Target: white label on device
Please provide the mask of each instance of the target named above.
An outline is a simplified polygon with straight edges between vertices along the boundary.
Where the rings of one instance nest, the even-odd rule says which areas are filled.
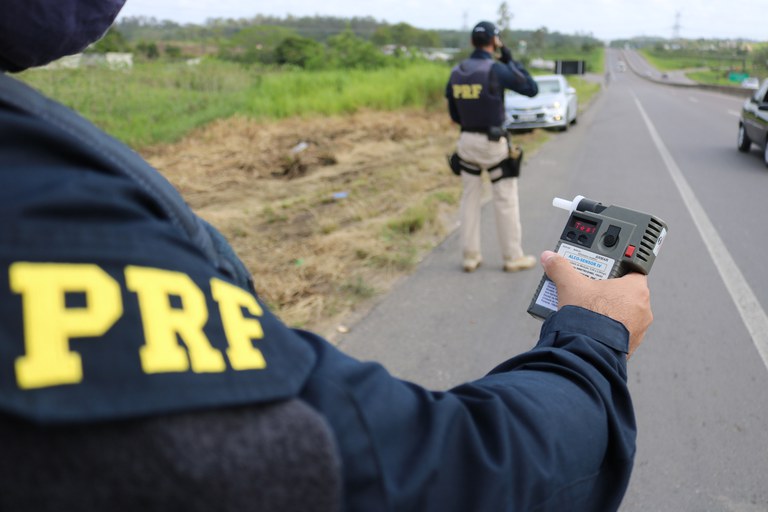
[[[614,259],[595,253],[579,247],[562,243],[557,252],[566,259],[582,274],[592,279],[599,280],[607,279],[615,263]],[[556,311],[558,302],[557,291],[555,284],[547,278],[536,300],[537,305]]]
[[[551,280],[546,279],[536,300],[537,305],[544,307],[553,311],[557,311],[558,299],[556,286],[554,284]]]
[[[582,274],[592,279],[599,280],[607,279],[615,263],[614,259],[589,251],[580,247],[562,243],[557,252],[564,257]]]

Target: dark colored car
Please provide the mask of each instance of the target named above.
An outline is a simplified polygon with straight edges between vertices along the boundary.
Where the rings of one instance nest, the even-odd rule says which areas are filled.
[[[762,149],[764,162],[768,167],[768,78],[757,91],[750,98],[746,100],[742,108],[739,125],[738,138],[738,150],[744,152],[749,152],[752,144],[759,146]]]

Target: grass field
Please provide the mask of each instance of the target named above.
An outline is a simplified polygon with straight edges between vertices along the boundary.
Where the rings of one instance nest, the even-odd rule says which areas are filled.
[[[333,115],[355,112],[362,108],[389,110],[411,107],[442,107],[442,94],[448,70],[446,65],[422,63],[373,71],[349,70],[313,72],[307,71],[268,71],[244,68],[236,64],[214,61],[209,61],[193,67],[180,63],[140,63],[130,70],[116,71],[105,69],[59,70],[34,70],[22,74],[21,78],[51,97],[76,110],[108,132],[134,147],[139,147],[177,140],[193,129],[215,120],[237,114],[259,119],[280,119],[293,116]]]
[[[746,69],[746,73],[752,76],[756,76],[762,80],[768,75],[768,70],[757,71],[753,68],[752,63],[749,59],[739,58],[730,58],[716,55],[708,56],[704,55],[698,56],[694,55],[684,56],[656,52],[649,50],[641,50],[642,55],[658,69],[662,71],[683,70],[691,70],[685,73],[688,78],[702,84],[738,87],[739,83],[729,80],[730,71],[741,73]]]
[[[724,86],[732,86],[734,87],[739,86],[739,83],[729,80],[727,72],[708,70],[703,71],[694,71],[686,73],[687,77],[701,84],[717,85]]]
[[[79,112],[109,133],[136,148],[177,141],[192,130],[218,119],[231,117],[236,114],[256,119],[282,119],[295,116],[305,117],[347,114],[363,109],[390,111],[406,108],[444,108],[443,91],[450,69],[446,64],[424,62],[372,71],[354,70],[320,71],[281,71],[246,68],[236,64],[211,60],[196,66],[189,66],[183,63],[140,63],[130,70],[112,70],[100,68],[69,70],[34,70],[23,73],[20,77],[46,94]],[[603,51],[590,53],[589,66],[602,67]],[[574,84],[581,94],[591,94],[575,80]]]
[[[591,82],[577,76],[569,76],[567,78],[570,85],[576,89],[577,96],[579,101],[580,109],[585,108],[588,104],[601,89],[601,84],[599,83]]]
[[[646,49],[639,52],[659,70],[665,71],[700,68],[725,69],[741,69],[745,62],[743,59],[714,55],[684,55],[654,52]]]

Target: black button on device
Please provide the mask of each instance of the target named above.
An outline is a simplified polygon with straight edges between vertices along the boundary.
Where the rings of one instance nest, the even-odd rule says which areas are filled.
[[[618,242],[621,229],[620,227],[614,225],[610,225],[606,231],[605,235],[603,237],[603,244],[607,247],[611,247],[615,246]]]

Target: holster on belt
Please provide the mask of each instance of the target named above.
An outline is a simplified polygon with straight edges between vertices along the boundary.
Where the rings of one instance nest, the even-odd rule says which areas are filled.
[[[524,152],[521,146],[510,142],[506,130],[500,127],[492,127],[487,132],[489,140],[494,141],[498,141],[503,137],[507,139],[508,151],[508,157],[487,170],[493,184],[501,179],[519,177]],[[479,176],[482,172],[482,168],[476,165],[461,159],[456,152],[447,157],[449,165],[453,173],[458,176],[462,171],[472,175]]]
[[[507,138],[507,133],[505,129],[501,127],[489,127],[487,134],[488,140],[494,142],[499,141],[502,137]]]
[[[460,175],[462,171],[466,172],[473,175],[480,175],[482,171],[480,167],[475,166],[461,159],[456,152],[448,156],[448,162],[451,169],[454,174],[458,176]]]
[[[519,177],[524,153],[523,149],[520,145],[509,143],[509,157],[500,163],[502,170],[502,178],[506,178]]]

